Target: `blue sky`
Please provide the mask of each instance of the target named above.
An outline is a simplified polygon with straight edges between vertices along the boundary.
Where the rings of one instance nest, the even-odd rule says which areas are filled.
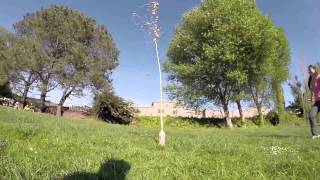
[[[139,27],[143,22],[138,19],[133,17],[132,12],[143,14],[143,6],[149,0],[111,0],[107,1],[97,0],[45,0],[2,0],[0,7],[0,25],[9,31],[12,31],[12,24],[22,19],[23,15],[28,12],[34,12],[42,7],[47,7],[52,4],[57,4],[64,5],[79,10],[89,17],[96,19],[97,23],[105,25],[112,34],[115,42],[120,51],[120,64],[112,76],[116,94],[130,100],[139,105],[150,105],[152,101],[159,100],[158,76],[156,58],[151,39],[146,32]],[[319,22],[320,16],[320,0],[257,0],[257,3],[262,12],[270,15],[276,24],[284,29],[290,44],[292,55],[292,63],[290,67],[291,74],[302,76],[302,66],[314,63],[320,59],[320,26]],[[166,50],[174,33],[174,29],[179,23],[184,12],[191,9],[200,3],[200,0],[160,0],[160,13],[159,15],[162,34],[159,44],[160,48],[160,56],[162,63],[166,58]],[[90,105],[92,100],[90,96],[79,98],[73,97],[66,102],[69,104]],[[55,101],[60,98],[60,91],[55,91],[50,93],[48,99]],[[292,100],[290,91],[284,84],[286,101]],[[37,96],[38,92],[32,92],[30,96]]]

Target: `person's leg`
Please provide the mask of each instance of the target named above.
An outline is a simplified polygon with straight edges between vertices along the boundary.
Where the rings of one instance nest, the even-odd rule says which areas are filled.
[[[318,111],[318,107],[316,103],[312,108],[309,115],[310,126],[311,128],[311,132],[313,136],[317,136],[318,135],[316,123],[316,119]]]

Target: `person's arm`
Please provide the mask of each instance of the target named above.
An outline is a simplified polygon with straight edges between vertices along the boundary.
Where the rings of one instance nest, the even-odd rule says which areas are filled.
[[[312,96],[313,98],[312,93],[312,85],[311,87],[312,80],[312,76],[309,76],[308,81],[308,88],[310,92],[310,94],[306,93],[308,94],[306,94],[307,98],[307,101],[312,101]],[[310,98],[309,96],[310,95]]]
[[[318,74],[317,76],[313,78],[310,76],[309,78],[308,87],[309,85],[310,95],[310,101],[313,102],[314,100],[314,94],[313,90],[314,86],[313,87],[314,82],[315,82],[319,83],[320,81],[319,82],[320,78],[320,77]]]

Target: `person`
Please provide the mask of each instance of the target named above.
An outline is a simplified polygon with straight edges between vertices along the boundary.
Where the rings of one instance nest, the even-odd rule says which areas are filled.
[[[312,139],[315,139],[320,138],[320,134],[319,136],[318,133],[316,121],[317,114],[320,112],[320,76],[317,71],[316,67],[312,65],[309,65],[308,69],[310,77],[309,75],[309,78],[308,85],[312,95],[311,100],[315,99],[314,100],[314,105],[313,105],[309,114],[309,118],[312,136]]]
[[[17,101],[14,105],[14,107],[16,110],[20,109],[20,105],[21,107],[20,102]]]
[[[25,112],[26,111],[30,111],[30,108],[28,104],[24,107]]]
[[[30,110],[31,112],[35,112],[35,108],[31,102],[30,104]]]

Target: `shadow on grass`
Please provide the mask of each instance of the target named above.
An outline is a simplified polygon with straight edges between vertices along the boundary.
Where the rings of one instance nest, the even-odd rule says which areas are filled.
[[[192,124],[198,124],[202,126],[205,126],[216,127],[220,128],[225,126],[225,120],[221,118],[222,119],[218,118],[178,118],[184,121],[188,122]],[[173,120],[175,120],[174,118]]]
[[[126,176],[130,169],[130,164],[127,162],[123,160],[114,160],[112,159],[101,165],[100,169],[97,173],[77,172],[71,174],[64,177],[64,180],[125,180]]]
[[[213,127],[221,128],[226,126],[225,119],[226,118],[178,118],[184,121],[188,122],[192,124],[198,124],[202,126],[206,126]],[[259,122],[257,117],[252,117],[254,118],[248,118],[244,121],[246,121],[246,123],[253,124],[256,126],[259,126]],[[235,126],[239,127],[243,126],[242,122],[240,118],[233,118],[232,121]]]

